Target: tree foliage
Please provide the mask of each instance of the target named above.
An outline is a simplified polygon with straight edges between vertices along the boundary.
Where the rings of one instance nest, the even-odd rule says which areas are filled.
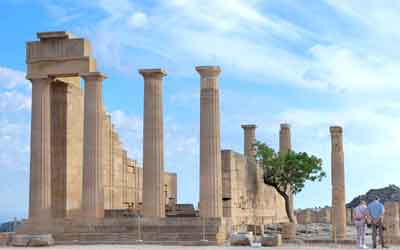
[[[321,181],[326,175],[322,168],[322,160],[316,156],[308,154],[305,152],[298,152],[290,151],[286,153],[278,153],[264,143],[258,141],[255,145],[256,147],[256,157],[258,161],[260,161],[264,169],[264,183],[273,187],[285,200],[286,211],[289,219],[293,223],[293,212],[289,201],[291,194],[296,194],[302,191],[307,181]]]

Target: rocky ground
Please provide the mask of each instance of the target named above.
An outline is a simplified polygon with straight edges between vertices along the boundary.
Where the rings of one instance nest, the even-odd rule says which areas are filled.
[[[251,249],[255,247],[241,247],[219,246],[200,247],[184,246],[169,246],[147,245],[75,245],[73,246],[58,246],[46,247],[46,249],[55,250],[120,250],[118,249],[125,250],[174,250],[217,250],[221,249],[230,250],[236,250]],[[285,245],[283,246],[266,248],[268,249],[295,250],[304,250],[313,249],[317,250],[334,249],[341,249],[345,250],[350,249],[356,249],[355,246],[326,245]],[[0,248],[1,250],[11,249],[15,250],[15,248],[10,247]],[[392,247],[389,249],[395,249],[400,250],[400,247]],[[39,248],[32,248],[28,247],[27,250],[32,249],[36,250]]]
[[[331,224],[313,223],[312,224],[302,225],[297,225],[297,238],[303,240],[321,240],[330,239],[331,237]],[[266,227],[264,231],[265,234],[275,234],[279,232],[281,230],[279,225],[271,225],[267,227]],[[348,239],[355,240],[356,238],[356,230],[354,226],[347,226],[347,233]],[[367,234],[369,234],[371,230],[367,229]]]

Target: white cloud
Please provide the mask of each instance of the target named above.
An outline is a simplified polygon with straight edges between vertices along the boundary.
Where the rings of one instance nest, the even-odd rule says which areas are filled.
[[[128,24],[133,27],[135,27],[135,28],[144,26],[147,22],[148,20],[146,19],[148,19],[146,14],[142,12],[136,12],[128,18]]]
[[[31,104],[31,100],[30,96],[28,96],[19,92],[15,91],[6,91],[4,92],[0,92],[0,111],[3,112],[13,112],[21,110],[30,110]]]
[[[10,169],[27,171],[29,162],[29,117],[31,102],[30,86],[26,80],[23,72],[7,67],[0,67],[0,148],[2,149],[0,153],[0,166],[6,168]]]
[[[28,84],[27,80],[25,80],[25,73],[20,71],[9,68],[8,67],[0,66],[0,88],[10,89],[26,85]]]
[[[240,124],[244,121],[253,121],[259,125],[258,132],[276,144],[278,126],[281,121],[292,122],[296,149],[310,151],[322,156],[325,162],[325,168],[329,169],[329,126],[335,124],[343,125],[345,133],[346,170],[365,168],[365,176],[371,177],[371,182],[359,183],[353,175],[349,175],[352,185],[348,198],[377,183],[373,177],[384,160],[386,169],[394,169],[399,138],[396,126],[399,122],[399,103],[396,95],[400,70],[400,32],[395,24],[400,22],[400,4],[396,1],[353,1],[325,0],[332,9],[320,14],[329,21],[312,18],[307,19],[310,23],[304,24],[303,15],[314,17],[313,9],[305,5],[300,12],[290,16],[292,4],[284,6],[284,14],[268,11],[269,1],[243,0],[226,1],[218,0],[191,1],[187,0],[153,1],[151,5],[125,0],[103,0],[95,2],[92,7],[106,14],[88,24],[79,25],[78,34],[90,38],[100,65],[132,74],[132,70],[145,66],[165,66],[171,75],[186,74],[194,75],[193,66],[201,64],[221,64],[224,76],[230,76],[232,89],[240,81],[282,85],[289,93],[278,93],[279,105],[272,107],[265,100],[265,96],[274,97],[276,92],[261,91],[258,97],[258,90],[246,94],[242,93],[229,100],[222,100],[225,106],[223,116],[225,142],[229,147],[240,148]],[[185,164],[196,169],[192,154],[196,153],[196,126],[191,134],[177,122],[170,122],[166,132],[166,154],[169,164],[175,164],[178,168]],[[141,127],[134,125],[142,120],[121,110],[113,112],[113,119],[132,152],[141,152]],[[197,90],[194,94],[185,92],[172,98],[175,102],[194,102],[198,97]],[[329,180],[323,183],[320,201],[329,203]],[[302,198],[316,194],[314,190],[306,189]],[[182,171],[185,179],[194,174]],[[295,98],[303,94],[307,92],[307,98]],[[395,174],[385,177],[389,182]],[[318,190],[321,186],[310,185]]]

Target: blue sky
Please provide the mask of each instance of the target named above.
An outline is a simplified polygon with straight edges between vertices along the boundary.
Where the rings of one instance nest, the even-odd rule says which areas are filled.
[[[111,0],[80,1],[76,0],[5,0],[0,2],[2,38],[0,44],[0,222],[14,216],[23,217],[27,212],[29,167],[30,83],[24,80],[25,62],[25,41],[36,40],[36,31],[66,30],[78,36],[90,39],[99,69],[110,77],[104,83],[104,100],[130,157],[141,160],[141,147],[143,96],[143,81],[136,70],[147,67],[164,67],[168,72],[164,86],[165,132],[165,169],[178,173],[179,201],[198,203],[199,77],[193,68],[198,65],[218,64],[222,67],[220,84],[221,96],[222,148],[243,152],[241,123],[254,123],[258,125],[257,138],[277,148],[279,124],[286,121],[292,125],[293,150],[313,153],[323,158],[328,177],[322,183],[309,184],[296,198],[295,207],[320,206],[330,204],[330,146],[329,125],[340,125],[344,127],[346,182],[347,200],[372,188],[398,183],[400,172],[398,168],[400,137],[398,130],[400,107],[399,91],[400,59],[400,32],[396,24],[400,22],[400,1],[332,0],[307,1],[279,0],[151,0],[147,1]]]

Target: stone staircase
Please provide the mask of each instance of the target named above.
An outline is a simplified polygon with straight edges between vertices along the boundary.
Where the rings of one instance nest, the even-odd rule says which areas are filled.
[[[183,245],[214,245],[223,244],[229,234],[230,223],[221,218],[214,218],[204,221],[199,218],[133,218],[107,219],[107,218],[93,222],[89,222],[82,220],[54,220],[49,223],[38,225],[38,223],[26,223],[18,228],[18,233],[29,233],[33,234],[38,233],[51,233],[57,244],[137,244],[141,243],[150,244]]]

